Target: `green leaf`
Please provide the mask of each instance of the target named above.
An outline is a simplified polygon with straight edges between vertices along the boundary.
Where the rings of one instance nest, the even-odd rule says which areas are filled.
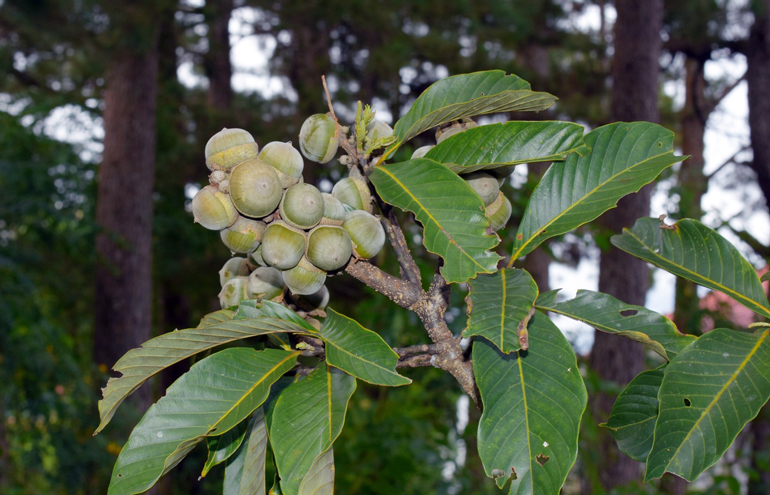
[[[576,459],[577,453],[579,424],[587,403],[587,393],[579,372],[574,351],[557,327],[544,314],[536,313],[530,321],[530,350],[505,354],[484,339],[474,340],[472,354],[474,371],[484,407],[478,430],[478,450],[487,475],[496,479],[499,488],[504,486],[508,478],[512,479],[510,493],[518,495],[557,495]]]
[[[600,425],[611,429],[619,449],[625,454],[636,461],[645,462],[653,444],[653,435],[658,415],[658,394],[664,375],[664,368],[641,372],[628,384],[618,397],[613,406],[607,423]]]
[[[306,329],[298,324],[274,318],[263,318],[250,320],[224,320],[200,328],[169,332],[144,343],[140,348],[133,349],[124,355],[112,368],[123,376],[109,379],[103,391],[103,398],[98,404],[101,421],[94,434],[99,433],[109,422],[122,402],[146,381],[162,370],[180,361],[196,354],[230,342],[258,335],[291,332],[305,332]]]
[[[361,326],[358,322],[338,313],[331,309],[326,309],[327,317],[318,335],[325,341],[327,363],[369,383],[387,386],[398,386],[411,384],[412,380],[398,374],[395,369],[398,361],[398,356],[378,334]]]
[[[233,428],[222,435],[212,436],[206,438],[208,454],[206,462],[201,473],[201,477],[205,477],[212,468],[230,458],[238,449],[244,440],[247,429],[247,421],[244,420]]]
[[[334,491],[334,476],[335,472],[334,467],[333,446],[317,458],[309,471],[303,480],[299,490],[298,495],[333,495]]]
[[[224,495],[265,495],[265,465],[267,450],[267,434],[263,410],[260,406],[255,412],[248,424],[246,441],[234,457],[231,457],[226,466],[224,480]]]
[[[649,218],[640,218],[631,229],[623,229],[623,234],[611,237],[611,242],[620,249],[679,276],[704,286],[724,293],[743,305],[766,318],[770,318],[770,305],[755,269],[743,258],[735,247],[715,231],[696,220],[684,219],[669,227],[661,228],[663,224],[659,219]]]
[[[311,332],[316,333],[317,331],[313,326],[295,312],[288,308],[280,304],[270,301],[263,301],[259,302],[253,299],[248,299],[241,302],[238,310],[235,316],[236,320],[246,319],[267,318],[274,318],[284,320],[293,323],[302,328]]]
[[[289,386],[280,393],[269,418],[269,433],[281,482],[281,491],[287,495],[293,495],[298,493],[303,480],[310,471],[316,459],[329,449],[339,434],[344,423],[348,402],[356,387],[355,378],[343,372],[322,364],[305,378]]]
[[[541,310],[557,313],[585,323],[601,331],[623,336],[641,343],[670,361],[683,349],[696,340],[695,336],[681,334],[669,318],[643,307],[627,304],[607,294],[585,290],[578,290],[576,298],[558,303],[542,304],[539,299],[536,303],[536,307]]]
[[[406,114],[394,126],[394,135],[398,140],[387,148],[381,162],[396,150],[402,143],[431,128],[447,122],[473,116],[493,113],[531,111],[542,111],[553,105],[557,98],[547,93],[531,91],[529,83],[514,75],[506,75],[504,71],[494,70],[453,76],[440,80],[433,84],[420,95]]]
[[[645,481],[660,477],[667,471],[694,482],[698,475],[718,461],[747,422],[754,418],[770,396],[770,348],[769,329],[755,335],[726,329],[716,329],[707,333],[685,349],[667,367],[658,396],[660,413],[655,428],[653,446],[647,460]]]
[[[765,282],[770,281],[770,271],[766,272],[760,277],[760,281],[762,282]]]
[[[234,313],[232,310],[227,309],[223,309],[206,315],[202,318],[199,324],[196,328],[202,328],[216,324],[231,320],[233,319]]]
[[[562,163],[555,163],[546,172],[531,197],[515,239],[511,261],[527,254],[548,238],[565,233],[596,218],[606,211],[614,207],[623,196],[636,191],[653,180],[665,169],[685,158],[673,156],[673,133],[660,126],[644,122],[626,123],[621,122],[597,128],[585,136],[585,144],[593,150],[583,156],[572,154]]]
[[[164,474],[177,464],[206,436],[223,434],[239,423],[264,402],[273,383],[294,366],[298,354],[272,349],[260,351],[244,348],[231,348],[216,353],[200,361],[168,388],[165,396],[150,408],[132,432],[115,465],[108,491],[108,495],[129,495],[141,493],[150,488]]]
[[[480,198],[465,181],[442,165],[434,161],[424,158],[376,167],[370,178],[383,200],[402,209],[413,212],[424,228],[423,243],[429,251],[444,258],[445,262],[440,271],[448,283],[463,283],[481,273],[491,273],[497,270],[498,255],[488,250],[498,245],[499,239],[494,235],[486,232],[490,225],[484,215],[484,206]]]
[[[492,342],[504,353],[520,350],[518,326],[524,321],[523,329],[526,329],[530,311],[538,294],[537,285],[529,273],[521,269],[502,269],[491,275],[483,275],[470,282],[470,291],[466,299],[468,310],[468,324],[463,333],[464,338],[476,335],[482,336]]]
[[[583,126],[571,122],[544,121],[530,122],[512,121],[471,128],[448,138],[430,150],[425,157],[441,163],[454,172],[460,174],[518,164],[539,162],[564,160],[568,154],[578,151],[584,153],[591,151],[583,146]]]

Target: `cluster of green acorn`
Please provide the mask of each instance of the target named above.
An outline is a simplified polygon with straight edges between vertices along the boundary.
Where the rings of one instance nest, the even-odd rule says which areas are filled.
[[[329,115],[317,114],[308,118],[301,128],[299,139],[301,154],[291,143],[270,142],[260,150],[251,134],[241,129],[223,129],[209,140],[205,149],[206,164],[211,171],[209,185],[201,189],[192,200],[192,211],[196,222],[211,230],[219,230],[222,241],[233,253],[247,254],[252,266],[263,266],[250,272],[248,281],[235,278],[223,282],[223,291],[251,298],[259,296],[270,299],[282,294],[284,285],[295,295],[312,295],[322,290],[328,272],[341,271],[354,254],[361,258],[372,258],[383,248],[386,237],[379,220],[373,215],[372,197],[365,180],[353,177],[344,178],[335,184],[331,194],[321,192],[314,186],[303,182],[304,157],[319,163],[326,163],[335,156],[340,141],[336,123]],[[277,290],[281,279],[280,291],[274,295],[272,290],[257,288],[252,278],[265,281]],[[223,299],[222,304],[232,305],[233,299]]]
[[[494,169],[473,172],[466,174],[460,175],[481,198],[485,206],[485,215],[494,231],[502,229],[509,220],[512,213],[512,205],[499,189],[513,171],[513,165]],[[465,118],[445,127],[439,128],[436,133],[436,141],[438,145],[448,138],[470,128],[479,126],[473,120]],[[411,157],[413,159],[424,157],[435,145],[428,145],[416,149]]]

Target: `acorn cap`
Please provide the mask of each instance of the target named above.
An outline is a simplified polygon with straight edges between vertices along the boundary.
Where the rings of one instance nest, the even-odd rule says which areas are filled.
[[[307,258],[317,267],[328,272],[342,268],[348,262],[352,255],[352,241],[347,231],[341,227],[329,226],[319,226],[312,230],[308,235],[307,253],[306,254]]]
[[[220,286],[224,286],[227,281],[238,276],[245,276],[249,275],[249,267],[247,263],[247,259],[242,257],[233,257],[228,260],[219,271],[220,282]]]
[[[323,164],[329,162],[336,154],[339,144],[339,137],[334,120],[331,116],[324,114],[316,114],[307,118],[304,122],[300,130],[299,137],[299,144],[300,150],[305,157],[312,161]]]
[[[284,282],[292,293],[298,295],[307,295],[312,294],[320,290],[324,283],[326,278],[326,272],[314,266],[304,255],[296,266],[282,273]]]
[[[292,186],[286,190],[280,203],[279,211],[283,220],[290,225],[297,228],[307,230],[317,225],[323,217],[324,211],[324,201],[321,192],[313,185],[304,183],[300,183]]]
[[[461,176],[481,198],[485,206],[487,206],[494,202],[498,195],[500,186],[498,180],[493,176],[484,172],[473,172],[462,176]]]
[[[256,158],[241,163],[233,169],[229,180],[230,196],[235,207],[245,216],[256,218],[262,218],[273,212],[278,206],[281,200],[283,190],[276,171],[272,166]]]
[[[283,293],[284,289],[284,285],[282,275],[280,271],[271,267],[260,267],[255,270],[249,275],[247,283],[247,292],[249,297],[262,300],[267,299],[272,299]]]
[[[258,248],[267,225],[261,221],[239,216],[235,223],[229,227],[220,231],[220,236],[223,243],[234,253],[248,253]]]
[[[282,221],[275,221],[268,226],[264,233],[261,248],[261,252],[262,258],[267,265],[283,270],[289,269],[296,265],[304,254],[306,247],[306,234],[300,230],[290,226]]]
[[[367,212],[360,210],[354,210],[347,213],[345,222],[343,227],[348,233],[354,246],[355,252],[361,257],[367,259],[374,257],[383,248],[386,238],[385,231],[377,218]]]
[[[293,147],[292,142],[270,142],[263,147],[259,154],[259,158],[275,168],[277,172],[283,188],[285,189],[299,182],[304,168],[304,161],[299,151]]]
[[[223,286],[222,289],[218,295],[221,307],[224,309],[233,306],[239,305],[242,300],[248,299],[246,288],[247,277],[243,276],[237,276],[227,281]]]
[[[372,196],[366,183],[363,179],[356,177],[345,177],[335,184],[332,190],[332,195],[338,199],[341,203],[349,205],[356,209],[366,211],[371,213],[373,208],[372,203]]]
[[[216,186],[208,185],[199,190],[192,200],[192,210],[195,222],[210,230],[220,230],[228,227],[234,223],[238,218],[238,212],[227,194],[220,191]]]
[[[493,203],[486,207],[485,214],[493,231],[497,231],[504,228],[510,218],[512,211],[512,206],[509,200],[504,196],[502,192],[499,192],[498,196]]]
[[[205,148],[205,153],[206,163],[209,169],[213,171],[218,170],[229,170],[240,163],[246,160],[258,157],[259,148],[252,135],[243,129],[238,129],[234,128],[230,129],[224,128],[209,139]]]

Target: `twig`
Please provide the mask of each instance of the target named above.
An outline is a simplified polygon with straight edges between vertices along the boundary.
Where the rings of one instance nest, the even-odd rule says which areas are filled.
[[[434,344],[421,344],[400,348],[394,348],[393,350],[402,358],[418,354],[425,354],[434,355],[438,353],[438,347]]]
[[[713,171],[705,176],[706,180],[709,180],[727,166],[731,164],[736,163],[735,161],[738,155],[745,151],[746,151],[752,148],[749,146],[744,146],[728,159],[721,164]]]
[[[410,282],[421,284],[421,275],[416,263],[409,250],[408,245],[393,208],[376,196],[379,207],[383,214],[381,221],[397,257],[401,270],[403,278]]]
[[[726,87],[716,96],[709,101],[709,113],[715,109],[719,105],[723,99],[727,96],[738,86],[744,81],[746,80],[746,71],[742,76]]]
[[[345,271],[360,281],[387,297],[400,306],[415,312],[421,320],[429,336],[436,346],[437,353],[431,360],[431,364],[448,372],[456,379],[465,393],[481,408],[480,398],[473,374],[472,363],[466,359],[458,341],[446,325],[444,315],[448,305],[449,287],[441,275],[437,273],[427,294],[418,284],[392,276],[364,260],[355,259],[346,266]]]
[[[417,284],[396,277],[385,272],[365,260],[358,259],[354,259],[346,266],[345,271],[352,276],[378,292],[384,295],[403,308],[410,309],[421,300],[424,294],[421,287]]]
[[[398,368],[408,368],[425,367],[432,366],[432,356],[428,354],[419,354],[406,357],[399,360],[396,366]]]
[[[326,95],[329,112],[334,119],[336,135],[339,136],[339,143],[348,155],[352,157],[354,161],[358,162],[358,155],[355,147],[351,147],[346,135],[341,132],[341,126],[334,110],[333,105],[327,83],[326,82],[325,75],[322,75],[322,84]]]

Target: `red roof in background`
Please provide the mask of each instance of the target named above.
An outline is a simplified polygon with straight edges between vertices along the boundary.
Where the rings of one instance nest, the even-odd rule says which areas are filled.
[[[700,308],[708,310],[721,315],[738,326],[746,328],[752,323],[759,321],[761,317],[723,293],[718,291],[712,291],[700,300]],[[705,316],[702,320],[702,330],[704,333],[714,328],[714,320],[709,316]],[[758,276],[761,276],[768,272],[768,266],[757,271]],[[764,281],[763,287],[767,296],[770,283]]]

